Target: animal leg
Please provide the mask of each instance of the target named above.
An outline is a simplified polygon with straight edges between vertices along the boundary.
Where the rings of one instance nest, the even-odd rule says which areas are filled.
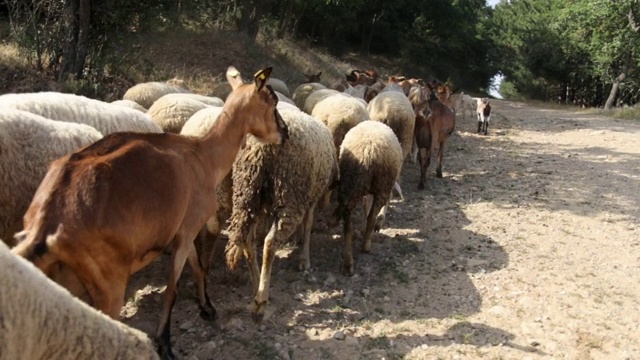
[[[260,275],[260,281],[257,292],[255,296],[252,311],[252,317],[254,321],[258,323],[263,320],[269,297],[270,282],[271,272],[277,246],[285,239],[289,238],[291,234],[295,231],[298,221],[294,221],[290,218],[281,218],[274,222],[264,241],[262,267]]]
[[[404,200],[404,199],[403,195],[402,190],[398,181],[397,180],[394,184],[394,188],[399,195],[400,198],[403,202]]]
[[[202,269],[208,274],[214,254],[215,246],[221,232],[221,227],[216,216],[212,216],[207,222],[200,231],[195,241],[196,252],[197,252]]]
[[[488,119],[487,119],[484,124],[484,127],[483,132],[484,130],[484,135],[487,135],[488,133],[488,129],[489,123]]]
[[[386,215],[386,211],[388,207],[388,198],[381,197],[375,194],[372,205],[367,217],[367,220],[363,237],[362,248],[362,252],[370,253],[371,249],[371,240],[374,229],[377,231],[379,231],[384,222]]]
[[[354,267],[352,250],[353,238],[353,232],[351,220],[351,211],[345,211],[343,215],[343,228],[344,236],[343,259],[342,267],[343,269],[343,273],[350,276],[354,274]]]
[[[416,164],[416,161],[418,157],[419,147],[418,149],[417,143],[414,135],[413,139],[411,153],[410,159],[412,164]]]
[[[442,178],[443,175],[442,172],[443,153],[444,147],[444,141],[443,141],[439,144],[438,155],[438,164],[436,170],[436,177],[438,178]]]
[[[426,150],[426,154],[423,158],[421,149],[418,153],[418,156],[420,164],[420,181],[418,185],[418,189],[421,190],[425,188],[426,177],[426,173],[430,162],[430,154],[428,149]]]
[[[480,133],[482,129],[482,121],[478,120],[478,128],[477,132]]]
[[[389,195],[383,203],[379,206],[376,204],[380,201],[379,196],[374,196],[371,209],[376,209],[375,213],[377,213],[375,220],[375,226],[374,228],[375,232],[379,232],[383,226],[386,220],[386,215],[389,205],[389,200],[391,196]],[[367,224],[368,224],[370,213],[367,217]]]
[[[216,311],[209,297],[206,289],[207,285],[207,274],[201,266],[194,244],[191,242],[188,258],[189,264],[194,274],[198,292],[198,302],[201,318],[205,320],[211,320],[215,319]]]
[[[305,214],[301,228],[302,227],[304,229],[303,234],[303,246],[302,251],[300,255],[299,262],[299,270],[303,271],[310,269],[310,261],[309,250],[311,231],[313,226],[314,212],[315,205],[311,205]]]
[[[254,246],[249,246],[244,252],[245,257],[249,268],[249,273],[252,284],[253,295],[257,294],[258,290],[258,286],[260,277],[260,273],[259,266],[257,261],[257,257],[256,250]]]
[[[166,358],[173,359],[174,357],[171,348],[170,338],[171,312],[176,299],[177,288],[177,284],[181,275],[190,252],[190,246],[185,242],[183,237],[176,235],[173,242],[173,251],[171,256],[171,260],[168,283],[164,293],[163,306],[160,319],[156,331],[156,341],[158,344],[160,354],[162,358]]]

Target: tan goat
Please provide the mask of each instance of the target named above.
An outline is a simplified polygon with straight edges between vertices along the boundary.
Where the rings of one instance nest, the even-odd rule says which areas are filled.
[[[172,244],[171,262],[162,311],[155,336],[163,357],[173,358],[170,342],[170,315],[176,296],[177,283],[187,259],[195,275],[201,315],[205,319],[215,317],[215,310],[206,292],[206,275],[200,266],[193,239],[216,210],[216,187],[228,173],[249,132],[266,143],[278,144],[288,139],[288,129],[276,108],[277,98],[270,86],[265,86],[272,68],[262,70],[255,74],[254,84],[243,84],[239,73],[233,66],[227,69],[227,78],[233,89],[224,106],[220,118],[205,136],[198,138],[172,134],[114,133],[91,145],[53,162],[24,217],[24,231],[15,236],[20,242],[13,252],[26,258],[46,273],[61,263],[77,276],[88,292],[94,307],[114,318],[118,318],[124,299],[125,290],[130,276],[153,261],[167,245]]]

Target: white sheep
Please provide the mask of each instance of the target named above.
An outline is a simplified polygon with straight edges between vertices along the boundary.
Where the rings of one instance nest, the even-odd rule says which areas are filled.
[[[213,96],[207,96],[191,93],[171,93],[173,94],[168,94],[161,97],[162,98],[166,98],[166,97],[170,98],[175,99],[187,98],[199,101],[207,105],[212,106],[222,107],[224,105],[224,101],[221,98]]]
[[[233,208],[229,230],[229,241],[227,245],[227,263],[232,270],[236,268],[241,258],[245,255],[249,268],[255,297],[252,310],[253,319],[261,322],[268,300],[272,265],[277,247],[282,244],[301,226],[304,234],[303,245],[299,260],[300,269],[310,268],[309,245],[314,210],[318,201],[331,184],[337,183],[338,175],[337,156],[329,129],[320,121],[300,111],[292,110],[279,110],[289,130],[289,139],[286,143],[276,146],[261,144],[252,138],[248,139],[246,149],[240,153],[233,167]],[[257,259],[257,247],[264,240],[262,272],[259,271]]]
[[[267,84],[271,86],[273,90],[279,92],[288,98],[292,97],[289,89],[285,82],[279,79],[271,77],[267,80]]]
[[[176,82],[171,80],[167,82],[148,82],[137,84],[128,89],[123,96],[123,100],[131,100],[139,104],[143,107],[147,109],[158,99],[166,94],[175,93],[188,93],[189,91],[184,85],[178,86]]]
[[[117,101],[112,101],[111,104],[122,106],[134,109],[142,112],[145,113],[147,112],[147,109],[143,107],[137,103],[131,100],[115,100]]]
[[[326,89],[325,85],[315,82],[311,82],[313,83],[308,83],[302,84],[295,89],[291,99],[293,100],[295,104],[298,108],[303,109],[305,104],[305,102],[309,95],[317,90]]]
[[[155,101],[149,109],[147,113],[164,132],[176,133],[180,133],[182,128],[189,118],[197,112],[209,106],[209,105],[190,97],[180,96],[184,94],[167,94]]]
[[[108,103],[78,95],[54,92],[38,92],[34,93],[6,94],[0,96],[0,107],[12,108],[29,112],[53,120],[86,124],[96,129],[104,135],[122,131],[141,132],[151,132],[158,133],[162,131],[158,125],[147,115],[133,109]]]
[[[390,195],[400,173],[403,159],[402,149],[396,136],[389,126],[376,121],[367,120],[360,123],[351,129],[346,135],[340,149],[339,161],[340,175],[340,182],[338,190],[338,205],[331,222],[334,226],[338,220],[342,219],[344,226],[344,236],[343,271],[349,275],[353,275],[354,269],[352,252],[353,232],[351,221],[351,215],[357,204],[366,197],[365,206],[366,226],[363,235],[362,251],[367,253],[371,251],[371,239],[374,229],[380,229],[384,223],[385,215],[381,210],[388,203]]]
[[[295,102],[285,95],[279,92],[274,90],[275,93],[278,98],[279,102],[285,102],[295,106]]]
[[[0,262],[3,272],[0,281],[0,360],[26,359],[33,360],[66,359],[159,359],[155,346],[145,333],[110,318],[71,295],[67,290],[50,280],[30,262],[11,253],[7,246],[0,242]]]
[[[47,172],[49,163],[54,160],[102,138],[102,134],[92,127],[83,124],[69,123],[50,120],[28,112],[0,107],[0,185],[0,237],[10,245],[13,245],[13,234],[22,229],[22,217],[27,209],[38,186]]]
[[[304,105],[301,109],[307,114],[311,114],[316,104],[331,95],[340,93],[339,91],[331,89],[320,89],[313,92],[309,95],[305,101]]]
[[[352,128],[361,122],[369,118],[364,101],[343,93],[337,93],[329,96],[318,102],[313,109],[311,116],[323,122],[329,129],[332,135],[337,152],[338,151],[345,135]]]
[[[368,103],[367,108],[371,120],[382,122],[389,126],[396,135],[401,145],[403,152],[403,161],[411,151],[414,141],[415,113],[410,101],[399,85],[392,83],[386,87]],[[403,197],[401,189],[397,182],[395,187],[402,199]],[[386,212],[387,208],[386,205],[382,210]]]

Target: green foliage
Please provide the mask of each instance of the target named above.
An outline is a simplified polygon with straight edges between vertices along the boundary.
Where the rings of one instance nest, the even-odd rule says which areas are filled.
[[[515,91],[523,96],[536,99],[560,101],[579,105],[602,106],[610,94],[613,82],[623,74],[619,92],[611,94],[620,103],[633,104],[639,101],[640,76],[638,70],[640,55],[640,39],[637,28],[633,28],[632,19],[640,19],[640,0],[609,1],[605,0],[513,0],[498,4],[495,8],[490,36],[496,44],[498,67],[512,87],[507,92]]]

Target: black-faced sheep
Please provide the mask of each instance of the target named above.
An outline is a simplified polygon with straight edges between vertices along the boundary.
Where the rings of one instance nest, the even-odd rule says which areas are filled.
[[[182,81],[171,80],[167,82],[148,82],[137,84],[128,89],[123,96],[123,100],[131,100],[139,104],[146,109],[150,108],[153,103],[161,97],[167,94],[174,93],[188,93],[189,91],[184,85]]]
[[[5,94],[0,96],[0,107],[12,108],[25,111],[42,116],[48,119],[60,121],[86,124],[96,129],[105,136],[112,133],[128,131],[133,132],[145,132],[158,133],[162,132],[159,126],[147,115],[133,109],[108,103],[78,95],[54,92],[40,92],[36,93]]]
[[[400,173],[403,157],[401,146],[391,128],[382,123],[368,120],[361,123],[349,130],[342,143],[339,156],[340,182],[338,190],[338,206],[334,214],[333,225],[338,219],[343,219],[344,234],[343,271],[351,276],[354,272],[352,249],[353,235],[351,214],[355,207],[368,194],[372,199],[367,200],[365,208],[366,226],[363,235],[362,252],[371,252],[371,239],[374,229],[383,225],[384,221],[384,213],[380,211],[388,202],[393,188]]]
[[[231,270],[235,269],[243,255],[249,265],[249,272],[253,286],[254,297],[252,315],[255,321],[262,321],[269,296],[271,270],[277,248],[293,234],[299,226],[303,226],[304,242],[300,257],[300,269],[310,268],[309,245],[314,209],[319,199],[338,178],[337,156],[329,129],[320,121],[299,111],[293,110],[281,110],[281,114],[289,129],[289,139],[284,145],[274,146],[262,144],[252,139],[247,140],[247,148],[239,155],[233,168],[233,207],[227,247],[227,262]],[[256,248],[264,238],[262,271],[259,271]]]
[[[22,217],[27,209],[36,190],[46,173],[50,162],[102,138],[102,134],[92,127],[83,124],[69,123],[46,119],[38,115],[23,111],[6,108],[0,108],[0,185],[0,237],[10,245],[13,245],[13,234],[22,229]]]
[[[47,278],[41,271],[23,258],[13,255],[4,244],[0,241],[0,262],[3,271],[0,277],[0,360],[19,359],[41,360],[58,359],[159,359],[152,341],[142,332],[110,318],[74,297],[65,289]]]

